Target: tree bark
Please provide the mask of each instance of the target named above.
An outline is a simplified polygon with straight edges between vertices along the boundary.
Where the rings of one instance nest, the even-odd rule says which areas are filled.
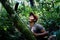
[[[0,0],[0,1],[6,10],[9,15],[9,17],[13,19],[13,23],[15,23],[13,25],[21,32],[23,33],[27,40],[36,40],[33,34],[32,33],[27,27],[24,23],[23,21],[22,23],[22,21],[16,12],[12,9],[7,1],[7,0],[2,1],[4,0]]]
[[[34,8],[34,0],[29,0],[32,8],[33,6]]]
[[[15,6],[15,10],[16,12],[19,4],[18,2],[17,2]]]

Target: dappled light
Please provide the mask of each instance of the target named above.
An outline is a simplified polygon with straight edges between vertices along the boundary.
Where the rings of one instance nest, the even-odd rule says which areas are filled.
[[[0,1],[0,40],[60,40],[60,0],[3,0],[5,1],[1,0]]]

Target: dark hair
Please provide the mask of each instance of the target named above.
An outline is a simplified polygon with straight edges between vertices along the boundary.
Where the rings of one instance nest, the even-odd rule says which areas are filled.
[[[32,13],[31,11],[29,16],[33,16],[34,18],[34,22],[37,22],[38,18],[33,12]]]

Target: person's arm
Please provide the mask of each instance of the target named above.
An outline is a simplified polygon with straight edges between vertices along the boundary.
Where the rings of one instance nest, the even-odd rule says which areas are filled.
[[[33,32],[34,35],[37,36],[44,36],[48,34],[48,30],[47,32],[43,26],[38,24],[37,27],[36,31],[38,28],[39,30],[38,31],[42,32],[40,33]]]
[[[36,32],[32,33],[36,36],[43,36],[49,33],[47,32],[49,31],[41,30],[42,33],[34,33]]]

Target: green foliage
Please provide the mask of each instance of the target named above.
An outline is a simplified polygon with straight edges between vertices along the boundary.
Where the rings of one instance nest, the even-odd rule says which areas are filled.
[[[44,2],[39,2],[39,0],[37,0],[35,1],[39,3],[40,4],[36,7],[38,8],[34,7],[33,9],[29,6],[25,6],[25,4],[23,3],[19,6],[17,12],[19,15],[21,19],[24,23],[26,23],[27,26],[28,22],[29,13],[33,11],[33,13],[34,11],[37,16],[38,16],[38,20],[37,23],[39,23],[43,25],[46,29],[46,30],[50,31],[53,30],[54,31],[58,30],[58,28],[60,24],[60,0],[55,0],[54,2],[50,0],[42,1]],[[2,40],[2,38],[6,39],[6,40],[10,39],[8,40],[20,40],[18,39],[22,40],[25,39],[24,36],[20,36],[23,34],[18,31],[17,32],[13,25],[12,19],[10,19],[9,20],[8,15],[5,9],[2,7],[2,11],[0,13],[0,39]],[[13,7],[13,6],[12,2],[10,5]],[[53,2],[53,3],[52,4],[52,2]],[[51,28],[52,28],[53,29],[51,29]],[[59,35],[60,35],[60,34],[59,33]],[[5,37],[2,37],[3,36]],[[22,39],[22,37],[23,37],[23,38]]]
[[[17,30],[16,29],[13,25],[13,20],[11,19],[9,19],[8,15],[9,16],[4,8],[2,8],[2,10],[0,14],[0,40],[5,40],[3,39],[10,40],[25,40],[24,35],[22,33]]]
[[[42,0],[44,1],[42,2],[40,2],[38,7],[37,5],[37,9],[36,7],[32,8],[31,7],[22,5],[24,7],[19,6],[21,7],[17,8],[21,10],[18,10],[22,12],[20,12],[20,16],[23,21],[26,20],[25,22],[29,23],[28,22],[29,13],[32,11],[36,13],[34,14],[37,14],[39,18],[38,22],[36,22],[41,24],[47,29],[52,26],[53,28],[52,24],[53,26],[52,21],[56,22],[56,27],[55,28],[60,25],[60,19],[59,21],[60,17],[60,11],[59,13],[60,8],[59,2],[60,4],[60,2],[55,1],[57,0],[53,1],[49,0],[51,1]],[[35,0],[38,2],[40,0]],[[22,9],[23,9],[24,10],[22,10]]]

